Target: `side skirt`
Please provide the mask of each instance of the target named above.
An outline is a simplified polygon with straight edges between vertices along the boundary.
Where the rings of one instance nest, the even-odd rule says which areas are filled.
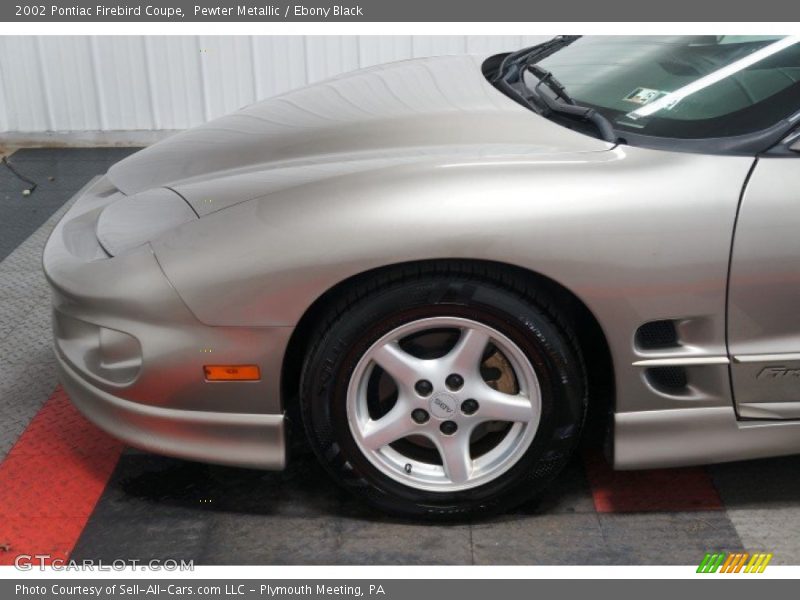
[[[614,437],[613,464],[616,469],[626,470],[685,466],[753,459],[795,454],[800,453],[800,421],[737,421],[733,407],[707,407],[697,408],[618,413],[614,417]]]

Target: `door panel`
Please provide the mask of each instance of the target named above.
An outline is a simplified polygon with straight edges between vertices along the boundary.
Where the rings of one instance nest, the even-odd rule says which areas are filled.
[[[733,244],[728,307],[728,338],[734,396],[739,416],[755,418],[800,418],[800,158],[775,158],[760,159],[751,176],[741,203]]]

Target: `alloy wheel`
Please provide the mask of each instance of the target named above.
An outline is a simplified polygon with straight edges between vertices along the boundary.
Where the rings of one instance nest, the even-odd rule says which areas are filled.
[[[541,397],[538,379],[530,361],[515,343],[500,332],[482,323],[464,318],[443,316],[421,319],[407,323],[386,333],[365,352],[354,369],[347,389],[347,416],[352,435],[361,451],[376,468],[393,479],[416,489],[443,492],[453,492],[483,485],[510,469],[525,453],[536,435],[541,411]]]

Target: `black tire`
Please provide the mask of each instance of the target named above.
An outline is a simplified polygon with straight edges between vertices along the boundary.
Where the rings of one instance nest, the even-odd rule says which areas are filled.
[[[566,464],[578,442],[587,407],[587,384],[581,354],[574,336],[546,299],[505,272],[467,265],[460,269],[441,267],[395,269],[375,279],[361,281],[341,295],[318,325],[312,346],[305,359],[301,377],[300,398],[302,419],[311,446],[327,471],[346,489],[382,510],[396,515],[441,519],[470,518],[507,510],[539,494]],[[360,451],[349,429],[346,410],[346,391],[350,377],[361,356],[382,335],[411,320],[442,315],[467,318],[487,324],[511,339],[531,362],[538,376],[542,399],[540,422],[533,441],[516,464],[493,480],[473,489],[444,493],[413,489],[381,473]]]

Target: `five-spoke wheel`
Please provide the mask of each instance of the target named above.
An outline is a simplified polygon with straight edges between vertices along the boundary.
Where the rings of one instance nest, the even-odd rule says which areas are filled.
[[[510,467],[529,446],[536,432],[540,410],[540,394],[538,380],[530,361],[517,346],[502,333],[476,321],[452,317],[435,317],[409,322],[385,334],[364,354],[353,372],[348,390],[347,407],[351,431],[359,446],[374,465],[388,476],[419,489],[451,491],[478,486]],[[504,391],[497,388],[500,376],[510,383],[512,389]],[[420,451],[432,446],[438,455]],[[501,369],[490,367],[493,362],[501,364]],[[497,433],[490,442],[485,438]]]

